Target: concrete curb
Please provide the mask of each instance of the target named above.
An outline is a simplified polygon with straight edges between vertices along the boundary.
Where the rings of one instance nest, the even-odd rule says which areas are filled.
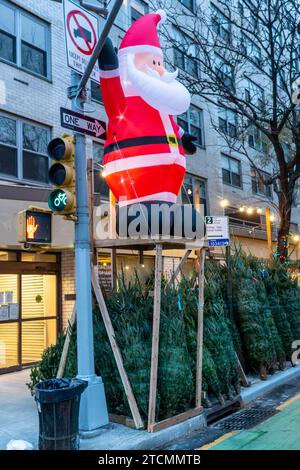
[[[300,365],[298,365],[288,369],[284,371],[277,372],[275,375],[271,376],[266,380],[255,383],[248,388],[243,388],[241,392],[242,404],[246,405],[258,398],[265,395],[270,392],[282,385],[298,377],[300,378]]]
[[[153,433],[149,433],[146,431],[138,431],[119,424],[111,424],[103,428],[103,432],[95,438],[81,440],[80,445],[80,450],[140,450],[159,449],[163,447],[177,439],[188,438],[193,434],[206,426],[206,421],[204,413],[200,415],[166,429]]]

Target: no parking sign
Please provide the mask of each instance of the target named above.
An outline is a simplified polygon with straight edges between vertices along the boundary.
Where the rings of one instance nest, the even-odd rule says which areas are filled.
[[[68,64],[69,67],[82,74],[83,74],[86,68],[98,40],[98,19],[93,15],[70,0],[64,0],[64,7],[65,29]],[[98,64],[96,64],[90,77],[93,80],[99,83],[100,75]]]

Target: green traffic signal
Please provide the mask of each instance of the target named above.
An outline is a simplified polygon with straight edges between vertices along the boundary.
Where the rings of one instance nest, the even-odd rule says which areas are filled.
[[[48,199],[48,205],[51,210],[59,212],[65,210],[67,206],[68,202],[68,198],[67,194],[64,190],[60,189],[55,189],[57,190],[52,191]]]

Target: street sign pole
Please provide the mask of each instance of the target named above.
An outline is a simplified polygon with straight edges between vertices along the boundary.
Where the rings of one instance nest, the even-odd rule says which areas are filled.
[[[90,241],[87,170],[85,135],[77,131],[75,137],[76,198],[77,216],[75,224],[76,299],[77,327],[77,348],[78,378],[88,381],[88,386],[82,395],[80,408],[79,431],[87,436],[95,435],[102,426],[108,424],[108,415],[103,383],[101,377],[97,377],[95,373],[94,358],[93,324],[92,311],[91,274]],[[68,92],[68,96],[72,101],[72,110],[84,113],[84,103],[86,98],[85,87],[92,73],[97,60],[123,1],[115,0],[114,4],[106,21],[102,32],[94,48],[82,77],[75,71],[71,70],[71,86]],[[70,27],[70,20],[76,17],[78,24],[79,18],[84,18],[85,24],[90,26],[91,40],[95,40],[93,33],[94,29],[90,19],[82,12],[78,15],[78,10],[70,10],[66,17],[66,28],[70,34],[75,33]],[[82,30],[82,26],[79,23],[78,28]],[[86,37],[86,46],[88,41]]]
[[[102,426],[108,424],[108,415],[103,383],[101,377],[97,377],[95,373],[94,360],[94,349],[92,307],[91,280],[90,241],[89,222],[88,194],[87,173],[86,144],[84,135],[80,133],[75,133],[75,158],[76,180],[76,196],[77,218],[75,225],[75,247],[76,279],[76,302],[77,324],[77,344],[78,378],[88,381],[88,386],[81,397],[79,428],[81,433],[88,433],[93,432]],[[73,93],[72,105],[72,109],[84,111],[84,101],[80,99],[76,99],[76,93]],[[76,91],[80,81],[80,77],[75,71],[71,71],[71,90]]]

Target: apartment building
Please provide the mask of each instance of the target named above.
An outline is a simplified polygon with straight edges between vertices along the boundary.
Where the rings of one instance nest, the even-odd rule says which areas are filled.
[[[70,70],[67,65],[62,4],[52,0],[0,0],[0,373],[15,370],[38,361],[44,348],[56,341],[57,335],[66,326],[74,305],[75,295],[74,262],[74,223],[54,216],[53,241],[51,249],[40,250],[24,249],[24,245],[18,242],[17,213],[31,206],[46,208],[51,188],[48,181],[49,158],[47,154],[47,142],[65,131],[60,124],[60,107],[70,108],[71,104],[67,97],[67,89],[70,84]],[[226,148],[211,123],[212,115],[227,132],[235,132],[235,121],[232,115],[221,112],[195,96],[190,111],[178,118],[179,125],[198,137],[197,154],[187,157],[187,173],[179,200],[193,204],[197,192],[207,214],[220,215],[225,212],[230,215],[232,236],[252,252],[260,256],[267,256],[266,233],[262,214],[240,212],[241,205],[265,208],[274,198],[272,189],[263,186],[246,159]],[[126,0],[110,37],[117,46],[131,23],[152,9],[145,0]],[[102,200],[108,200],[108,189],[99,169],[103,158],[103,140],[87,137],[87,156],[94,161],[94,176],[95,206]],[[179,30],[173,31],[179,37],[178,46],[169,51],[170,59],[181,72],[193,74],[200,80],[196,59],[179,45],[189,40]],[[142,277],[149,275],[154,265],[152,255],[144,256],[142,264],[137,254],[127,250],[119,254],[117,261],[118,268],[123,267],[129,276],[135,267]],[[88,111],[90,116],[107,121],[98,84],[90,81]],[[98,257],[100,278],[110,283],[110,253],[99,249]],[[174,252],[164,256],[164,270],[169,273],[176,266],[180,253]],[[179,7],[193,12],[196,0],[178,0]],[[215,2],[207,2],[207,15],[222,15]],[[298,232],[298,214],[295,207],[293,222]],[[248,143],[256,147],[254,134]],[[99,18],[99,32],[104,20]],[[254,85],[249,83],[249,95]],[[219,34],[226,34],[226,29]]]

